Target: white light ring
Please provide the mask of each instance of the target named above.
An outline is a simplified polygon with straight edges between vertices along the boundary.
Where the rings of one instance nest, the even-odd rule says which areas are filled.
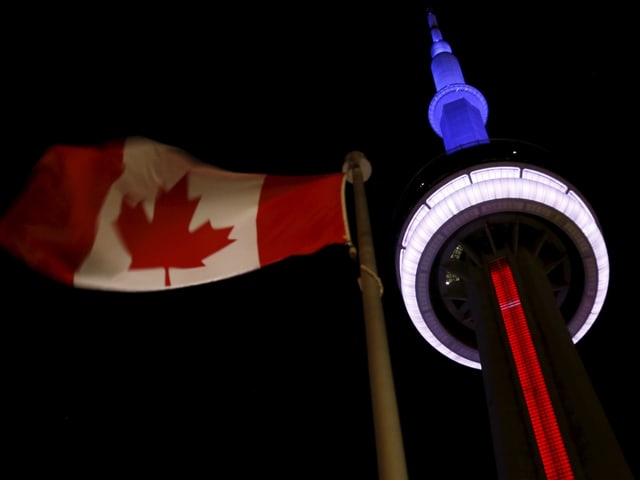
[[[482,216],[503,211],[516,211],[546,218],[559,227],[576,243],[585,267],[585,291],[579,308],[569,326],[573,342],[577,342],[592,326],[603,305],[609,283],[609,267],[607,250],[604,239],[593,214],[584,200],[574,191],[564,188],[564,184],[555,177],[549,182],[549,174],[526,169],[527,177],[493,178],[489,175],[476,175],[480,180],[471,184],[472,172],[467,176],[468,182],[461,182],[460,176],[438,188],[437,192],[448,188],[448,195],[441,197],[437,204],[419,208],[407,224],[411,227],[405,233],[402,250],[399,256],[399,267],[400,287],[407,311],[416,328],[431,345],[446,356],[461,364],[480,369],[478,351],[454,341],[444,343],[434,333],[431,328],[437,328],[438,322],[431,321],[429,326],[423,315],[430,315],[430,301],[418,303],[416,291],[426,286],[417,286],[418,268],[422,268],[422,276],[431,269],[434,258],[453,232],[462,226]]]

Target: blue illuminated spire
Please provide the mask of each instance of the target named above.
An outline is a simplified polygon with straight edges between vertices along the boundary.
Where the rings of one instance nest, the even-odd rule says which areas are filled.
[[[443,38],[438,25],[436,17],[432,11],[428,9],[428,21],[432,37],[431,56],[431,70],[436,89],[436,93],[430,103],[428,113],[429,121],[433,130],[444,140],[445,150],[449,153],[478,144],[489,143],[489,138],[485,127],[488,115],[488,104],[481,92],[475,88],[466,84],[457,58],[453,55],[451,47]]]

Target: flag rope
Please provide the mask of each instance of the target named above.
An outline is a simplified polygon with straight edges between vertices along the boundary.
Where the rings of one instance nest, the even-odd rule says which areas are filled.
[[[360,267],[362,271],[364,271],[370,275],[375,279],[378,286],[379,292],[379,296],[382,297],[384,289],[382,282],[379,276],[371,269],[365,265],[361,263]],[[360,280],[360,278],[358,281],[361,287]]]

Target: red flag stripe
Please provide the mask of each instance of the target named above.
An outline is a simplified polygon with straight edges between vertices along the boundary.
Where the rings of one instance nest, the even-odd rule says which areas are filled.
[[[279,261],[289,256],[314,253],[328,244],[345,243],[348,238],[344,218],[344,187],[345,175],[341,173],[299,177],[267,175],[261,191],[257,220],[257,227],[259,259],[262,266]]]
[[[116,141],[97,148],[91,147],[57,145],[49,148],[35,166],[21,195],[6,213],[0,222],[0,245],[34,269],[63,283],[72,284],[74,273],[87,255],[94,243],[97,227],[95,220],[112,183],[123,173],[123,141]]]

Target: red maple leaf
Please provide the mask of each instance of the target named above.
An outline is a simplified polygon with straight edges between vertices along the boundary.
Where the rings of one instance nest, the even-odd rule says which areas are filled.
[[[165,285],[170,287],[169,267],[187,268],[203,266],[202,259],[236,241],[227,237],[233,227],[229,227],[218,229],[212,228],[210,223],[203,224],[191,233],[188,228],[200,198],[189,200],[187,194],[187,179],[186,175],[168,191],[160,191],[156,199],[153,219],[149,221],[140,202],[131,207],[123,198],[120,213],[115,225],[132,257],[129,270],[161,267],[165,269]]]

